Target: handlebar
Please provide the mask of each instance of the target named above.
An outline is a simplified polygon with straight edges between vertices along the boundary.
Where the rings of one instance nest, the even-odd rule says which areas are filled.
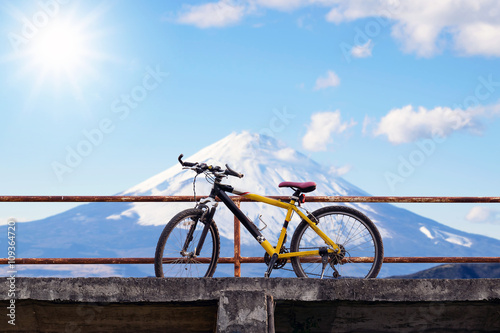
[[[245,176],[242,174],[237,172],[229,167],[228,164],[225,164],[226,168],[227,168],[225,172],[228,175],[234,176],[239,178],[243,178]]]
[[[178,158],[178,160],[182,166],[188,167],[192,167],[196,165],[198,163],[184,162],[182,161],[182,157],[185,155],[181,154],[180,154]]]
[[[200,163],[196,162],[195,163],[182,161],[183,154],[180,154],[178,158],[179,163],[185,168],[191,169],[199,173],[208,171],[212,173],[218,177],[228,176],[232,176],[242,178],[245,176],[243,174],[239,173],[232,169],[225,163],[226,169],[225,171],[219,166],[208,165],[204,163]]]

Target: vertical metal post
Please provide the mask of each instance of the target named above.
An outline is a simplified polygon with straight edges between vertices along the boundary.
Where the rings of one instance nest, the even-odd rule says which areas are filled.
[[[234,276],[236,277],[240,277],[241,275],[241,265],[240,244],[240,221],[236,218],[238,217],[234,216]],[[240,208],[241,204],[241,200],[234,200],[238,208]]]

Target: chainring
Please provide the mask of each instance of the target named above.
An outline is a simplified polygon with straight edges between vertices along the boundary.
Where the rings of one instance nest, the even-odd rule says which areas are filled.
[[[274,265],[273,264],[273,269],[279,269],[283,268],[286,264],[287,263],[287,259],[285,258],[281,259],[278,259]],[[267,266],[269,265],[271,259],[270,255],[266,252],[264,256],[264,261]],[[289,251],[283,247],[282,247],[280,251],[280,255],[282,253],[288,253]]]

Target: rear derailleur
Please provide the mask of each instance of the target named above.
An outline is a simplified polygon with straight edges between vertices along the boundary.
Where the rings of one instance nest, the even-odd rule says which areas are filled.
[[[332,253],[328,254],[328,250],[326,247],[322,247],[319,249],[319,253],[322,258],[322,270],[320,278],[322,279],[324,275],[325,270],[329,263],[334,272],[333,273],[333,278],[337,279],[341,276],[337,269],[336,269],[335,265],[342,265],[342,262],[346,255],[346,251],[344,245],[339,245],[339,251]]]

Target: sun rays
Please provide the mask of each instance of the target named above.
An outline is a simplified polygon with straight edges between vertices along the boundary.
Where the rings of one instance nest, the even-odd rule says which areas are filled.
[[[18,26],[13,28],[8,37],[12,48],[12,53],[4,57],[3,61],[18,67],[14,79],[28,83],[26,95],[26,102],[30,104],[43,94],[51,91],[46,88],[51,88],[52,92],[56,97],[69,96],[77,100],[84,100],[83,90],[85,85],[98,77],[98,67],[103,60],[110,60],[110,56],[101,50],[98,45],[102,45],[102,39],[108,30],[99,27],[99,18],[108,9],[103,7],[96,7],[83,14],[80,8],[66,8],[59,4],[59,7],[39,7],[37,12],[32,15],[26,16],[18,9],[11,10],[11,16],[16,19]]]

